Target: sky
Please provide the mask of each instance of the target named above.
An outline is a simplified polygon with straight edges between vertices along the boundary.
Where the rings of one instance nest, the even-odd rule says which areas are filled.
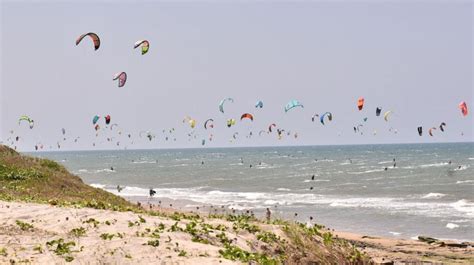
[[[1,40],[0,141],[6,143],[8,138],[19,136],[18,149],[27,151],[42,143],[45,150],[56,149],[58,141],[63,149],[169,148],[201,147],[202,139],[206,139],[205,147],[301,145],[448,142],[473,141],[473,114],[463,118],[457,105],[462,101],[473,106],[473,4],[469,1],[411,2],[339,1],[335,2],[313,1],[272,2],[228,1],[157,2],[153,1],[84,2],[66,1],[1,1]],[[109,114],[120,129],[112,131],[100,121],[102,128],[97,136],[92,124],[92,117],[97,114],[102,117]],[[95,32],[101,37],[101,48],[95,52],[91,40],[85,38],[77,47],[74,40],[85,32]],[[272,123],[292,133],[278,141],[276,134],[257,133]],[[311,121],[312,115],[327,112],[333,113],[333,120],[324,125]],[[181,121],[187,114],[197,120],[195,139],[186,135],[192,130]],[[141,38],[150,41],[150,51],[144,55],[132,45]],[[119,88],[112,78],[120,70],[128,73],[126,86]],[[375,107],[394,111],[388,122],[375,115]],[[26,114],[36,121],[31,131],[26,124],[18,125],[18,117]],[[285,113],[284,106],[292,99],[298,99],[304,106]],[[162,129],[175,128],[176,141],[165,141]],[[225,105],[225,114],[218,112],[219,100],[231,96],[235,101]],[[447,122],[445,133],[435,130],[433,138],[427,135],[428,128],[438,127],[441,122]],[[140,131],[151,131],[156,137],[152,142],[138,136]],[[213,118],[215,127],[206,131],[201,127],[207,118]],[[256,120],[239,122],[240,114],[251,112]],[[237,125],[231,128],[224,126],[227,118],[238,119]],[[366,98],[363,111],[356,110],[358,97]],[[264,101],[264,109],[255,109],[256,100]],[[363,124],[362,135],[352,130],[359,124]],[[417,126],[423,126],[424,136],[417,135]],[[61,135],[61,128],[66,128],[66,136]],[[236,141],[231,136],[239,131]]]

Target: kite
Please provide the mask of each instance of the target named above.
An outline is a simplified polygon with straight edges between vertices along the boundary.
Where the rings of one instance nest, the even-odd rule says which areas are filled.
[[[297,100],[293,100],[289,101],[286,105],[284,109],[285,109],[285,112],[287,112],[292,109],[296,107],[299,107],[304,108],[304,106]]]
[[[417,128],[419,136],[422,136],[422,127],[420,126]]]
[[[392,114],[392,111],[388,111],[384,113],[384,120],[388,122],[388,116]]]
[[[243,113],[240,119],[241,120],[243,120],[245,118],[250,119],[252,122],[254,118],[252,114],[248,113]]]
[[[123,87],[125,84],[127,80],[127,74],[124,72],[120,72],[116,74],[115,74],[113,78],[113,80],[117,80],[118,78],[118,87]]]
[[[110,115],[108,115],[104,117],[106,125],[109,125],[111,121],[111,119]]]
[[[381,107],[377,107],[376,110],[376,116],[380,116],[382,109]]]
[[[363,109],[364,103],[364,99],[365,98],[361,97],[358,99],[358,103],[357,106],[359,111],[361,111]]]
[[[444,128],[446,125],[446,123],[444,122],[442,122],[439,127],[442,132],[444,132]]]
[[[92,123],[93,121],[93,125],[95,125],[98,121],[100,118],[98,115],[95,115],[93,118]]]
[[[220,112],[224,113],[224,103],[227,101],[229,101],[233,103],[234,101],[233,99],[229,97],[230,98],[226,98],[220,101],[219,106],[219,108]]]
[[[28,122],[30,130],[31,129],[33,129],[34,125],[34,120],[29,117],[25,115],[24,115],[20,116],[20,117],[18,121],[19,125],[21,125],[21,122],[24,121]]]
[[[275,125],[277,124],[273,123],[269,125],[268,130],[270,134],[272,131],[272,126],[274,128],[277,126]]]
[[[325,117],[327,117],[329,121],[332,121],[332,113],[328,112],[324,113],[322,116],[321,114],[320,121],[323,125],[325,125],[324,120]]]
[[[467,116],[468,114],[468,108],[466,102],[462,101],[459,105],[459,107],[461,111],[463,116]]]
[[[194,128],[196,124],[196,120],[195,120],[188,116],[187,116],[183,119],[183,123],[185,123],[187,121],[191,128]]]
[[[214,121],[213,119],[209,119],[207,120],[206,120],[204,124],[204,127],[207,131],[208,127],[210,128],[213,128],[214,127],[213,123]],[[209,125],[207,124],[210,123]]]
[[[229,128],[234,125],[235,125],[236,121],[235,119],[228,119],[227,122],[227,127],[229,127]]]
[[[78,37],[76,41],[76,47],[82,40],[84,37],[89,36],[92,40],[93,41],[95,50],[98,50],[100,46],[100,39],[97,34],[90,32],[89,33],[83,34]]]
[[[258,100],[255,105],[255,108],[263,108],[263,101],[259,100]]]
[[[146,40],[141,40],[137,41],[134,45],[134,49],[138,48],[140,46],[142,47],[141,52],[142,55],[146,54],[148,52],[149,48],[149,42]]]

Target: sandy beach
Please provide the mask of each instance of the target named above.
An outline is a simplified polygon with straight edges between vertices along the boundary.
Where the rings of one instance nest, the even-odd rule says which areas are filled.
[[[8,264],[11,260],[36,264],[62,264],[70,261],[75,264],[232,264],[241,262],[223,258],[219,251],[222,247],[220,243],[212,242],[205,244],[192,239],[192,235],[186,231],[192,221],[161,216],[84,208],[79,209],[58,207],[40,204],[12,202],[0,202],[0,264]],[[357,246],[359,250],[371,257],[371,261],[380,264],[385,264],[429,261],[447,264],[472,264],[474,257],[472,245],[464,247],[451,247],[411,240],[399,240],[366,236],[342,232],[333,232],[336,236],[343,238]],[[258,240],[255,235],[244,230],[236,232],[232,230],[233,223],[222,219],[204,218],[205,223],[215,228],[220,226],[228,238],[241,249],[251,252],[254,245],[247,242],[257,242],[257,246],[264,248],[266,243]],[[269,231],[282,238],[287,238],[279,226],[260,223],[259,227],[264,231]],[[211,235],[217,231],[212,229]],[[164,211],[171,212],[172,208]]]

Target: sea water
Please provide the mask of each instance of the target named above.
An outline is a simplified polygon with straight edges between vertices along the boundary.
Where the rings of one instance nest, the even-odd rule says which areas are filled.
[[[184,206],[190,209],[206,204],[218,205],[227,209],[246,210],[262,213],[269,207],[275,216],[306,222],[311,215],[316,222],[335,229],[366,234],[406,238],[422,235],[427,235],[439,238],[474,241],[474,143],[446,143],[442,144],[415,144],[281,147],[184,149],[56,152],[33,153],[34,155],[49,158],[62,163],[65,167],[91,185],[128,198],[147,198],[150,187],[156,191],[156,198],[147,199],[153,203],[158,203],[158,197],[187,202]],[[124,188],[120,193],[116,190],[117,184]]]

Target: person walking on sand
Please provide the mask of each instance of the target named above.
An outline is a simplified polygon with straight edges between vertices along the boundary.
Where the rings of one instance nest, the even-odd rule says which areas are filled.
[[[149,196],[152,197],[156,194],[156,191],[151,188],[150,188],[149,192]]]
[[[266,208],[266,219],[269,224],[271,220],[271,212],[269,208]]]

